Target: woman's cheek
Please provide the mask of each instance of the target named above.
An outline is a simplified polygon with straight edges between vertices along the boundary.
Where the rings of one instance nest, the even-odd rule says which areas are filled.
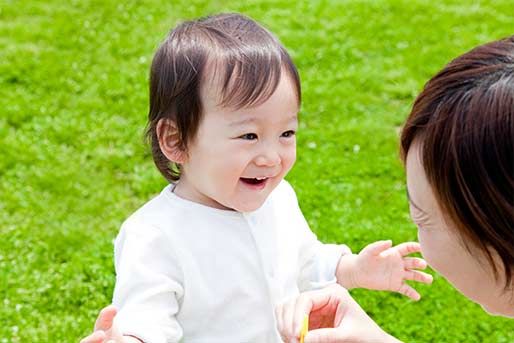
[[[427,231],[423,229],[418,229],[418,241],[421,247],[421,253],[423,257],[431,268],[437,271],[439,269],[438,264],[437,253],[441,254],[441,249],[434,246],[433,239]]]

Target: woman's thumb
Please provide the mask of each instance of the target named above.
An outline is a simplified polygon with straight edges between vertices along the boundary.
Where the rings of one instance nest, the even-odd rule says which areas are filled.
[[[113,324],[114,317],[115,317],[117,312],[116,308],[112,305],[109,305],[100,311],[100,313],[96,321],[95,326],[95,331],[97,330],[101,330],[106,331],[110,330]]]
[[[315,343],[334,342],[341,343],[348,342],[344,336],[340,328],[324,328],[322,329],[318,329],[310,331],[306,334],[304,341],[306,343]]]

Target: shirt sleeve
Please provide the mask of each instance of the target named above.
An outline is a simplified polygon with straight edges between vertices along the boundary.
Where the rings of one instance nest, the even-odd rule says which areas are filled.
[[[311,230],[300,208],[294,191],[290,185],[288,185],[290,189],[290,202],[294,207],[292,211],[298,219],[295,223],[297,227],[294,228],[299,239],[298,258],[299,264],[298,281],[298,285],[301,292],[308,290],[317,289],[325,287],[336,282],[336,269],[341,256],[348,254],[352,254],[350,248],[343,244],[324,244],[319,241],[316,236]]]
[[[299,264],[300,269],[299,272],[298,284],[301,292],[308,290],[317,289],[325,287],[336,282],[336,269],[341,256],[347,254],[351,254],[350,248],[343,244],[324,244],[319,241],[315,235],[309,228],[305,221],[306,227],[300,249]]]
[[[175,317],[179,309],[179,300],[183,295],[183,277],[169,240],[159,229],[129,218],[123,225],[118,236],[115,241],[115,257],[116,283],[113,298],[113,304],[119,309],[115,320],[123,334],[135,336],[147,343],[165,343],[178,342],[182,337],[183,331]]]

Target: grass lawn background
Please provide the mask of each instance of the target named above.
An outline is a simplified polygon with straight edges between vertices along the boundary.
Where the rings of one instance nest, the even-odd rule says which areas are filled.
[[[409,221],[402,167],[398,159],[398,131],[423,83],[449,60],[479,44],[514,33],[514,4],[508,0],[464,4],[460,1],[182,1],[132,1],[3,1],[0,7],[0,324],[0,342],[75,342],[90,331],[99,309],[110,302],[114,281],[111,243],[124,219],[166,185],[154,166],[142,138],[148,104],[147,79],[153,53],[170,28],[179,20],[224,11],[238,11],[251,16],[273,31],[288,48],[300,71],[303,84],[303,101],[298,139],[298,162],[287,178],[295,186],[301,205],[312,228],[323,241],[348,243],[356,252],[371,241],[391,238],[396,243],[417,238],[414,225]],[[406,342],[514,342],[514,321],[489,316],[454,290],[437,274],[431,287],[417,287],[424,296],[418,304],[392,293],[353,291],[357,300],[384,329]]]

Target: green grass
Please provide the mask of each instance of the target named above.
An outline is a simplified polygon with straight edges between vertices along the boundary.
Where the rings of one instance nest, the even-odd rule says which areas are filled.
[[[288,48],[299,67],[303,82],[303,104],[298,146],[298,163],[287,178],[296,188],[303,210],[313,229],[323,241],[348,243],[355,251],[374,240],[392,238],[395,242],[416,239],[415,229],[408,219],[403,172],[397,156],[397,131],[424,82],[451,59],[478,44],[514,33],[514,6],[510,0],[501,0],[464,5],[459,1],[264,1],[144,1],[126,3],[115,1],[4,1],[0,7],[0,318],[0,342],[74,342],[90,331],[98,310],[110,302],[114,281],[111,243],[123,219],[160,190],[165,183],[153,166],[142,138],[147,110],[147,76],[152,54],[171,26],[179,20],[222,11],[240,11],[253,17],[275,32]],[[352,293],[382,327],[406,342],[514,342],[514,321],[489,316],[436,276],[433,286],[419,287],[424,297],[418,304],[394,294],[364,291]]]

